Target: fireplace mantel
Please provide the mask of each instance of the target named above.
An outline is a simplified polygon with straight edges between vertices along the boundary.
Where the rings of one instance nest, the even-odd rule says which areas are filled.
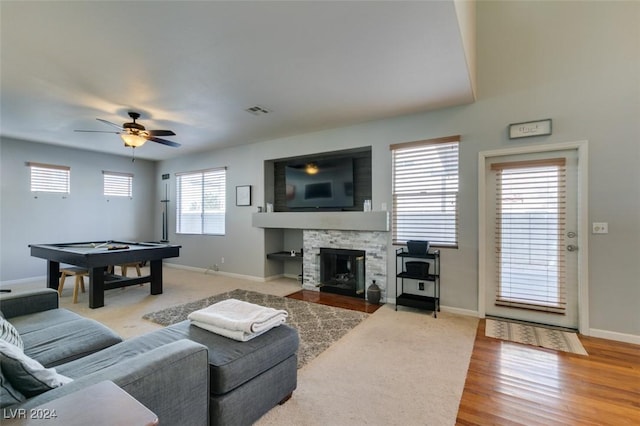
[[[280,212],[264,213],[266,212],[253,213],[252,218],[252,226],[262,228],[303,229],[334,230],[371,231],[389,231],[389,215],[387,211],[373,211],[369,212]]]

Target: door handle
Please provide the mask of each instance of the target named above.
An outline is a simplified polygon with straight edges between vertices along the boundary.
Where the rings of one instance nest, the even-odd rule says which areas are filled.
[[[578,246],[574,245],[567,245],[567,249],[569,252],[573,252],[578,250]]]

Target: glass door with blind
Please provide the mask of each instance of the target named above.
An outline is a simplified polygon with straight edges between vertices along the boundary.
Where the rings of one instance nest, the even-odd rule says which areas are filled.
[[[493,254],[487,259],[485,299],[487,315],[516,319],[572,328],[578,328],[577,241],[577,191],[576,186],[577,156],[574,150],[549,153],[526,154],[489,158],[486,167],[487,190],[486,199],[487,252]]]

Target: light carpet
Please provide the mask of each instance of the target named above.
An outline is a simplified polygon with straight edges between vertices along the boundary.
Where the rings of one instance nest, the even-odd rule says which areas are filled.
[[[331,425],[342,426],[377,425],[393,426],[420,425],[446,426],[455,424],[477,328],[478,319],[440,311],[437,319],[429,312],[405,308],[395,311],[393,305],[386,304],[298,372],[298,387],[288,402],[269,411],[257,422],[255,426],[320,426]]]
[[[588,355],[586,351],[575,333],[549,328],[535,326],[528,324],[516,323],[516,322],[487,319],[486,324],[485,336],[530,345],[561,351],[584,355]]]
[[[220,301],[232,298],[288,312],[287,324],[297,329],[300,337],[300,344],[298,354],[298,369],[302,367],[346,334],[354,327],[367,318],[369,314],[340,308],[322,305],[278,296],[269,295],[247,290],[237,289],[232,291],[223,293],[196,301],[172,307],[143,315],[143,318],[165,326],[185,320],[191,312],[204,308]]]

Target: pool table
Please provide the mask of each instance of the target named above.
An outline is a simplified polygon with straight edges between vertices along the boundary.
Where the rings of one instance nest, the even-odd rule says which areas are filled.
[[[59,283],[60,263],[69,264],[84,268],[89,271],[89,308],[98,308],[104,306],[104,291],[148,282],[150,283],[150,295],[162,294],[162,261],[166,258],[179,257],[180,246],[162,243],[144,242],[110,241],[93,242],[46,244],[30,244],[31,256],[46,259],[47,263],[47,286],[54,289],[58,288]],[[107,273],[108,266],[142,262],[150,262],[150,275],[130,278]]]

